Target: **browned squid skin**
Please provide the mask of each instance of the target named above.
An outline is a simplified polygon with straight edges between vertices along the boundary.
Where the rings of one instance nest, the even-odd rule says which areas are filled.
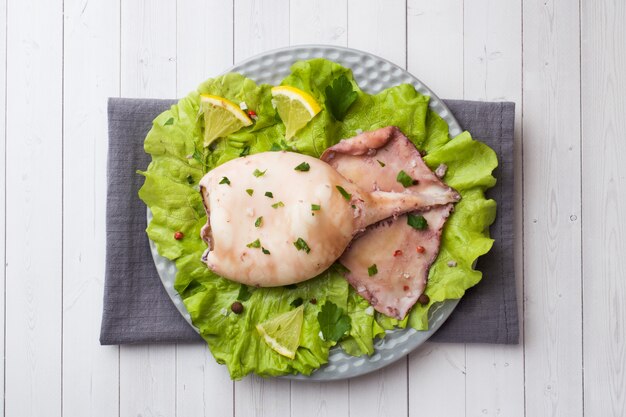
[[[345,277],[359,294],[368,300],[377,311],[394,318],[403,319],[425,289],[430,267],[438,255],[443,226],[453,209],[453,204],[461,199],[459,193],[442,182],[440,178],[427,167],[417,149],[399,129],[393,126],[363,133],[351,139],[344,140],[325,151],[321,158],[326,161],[346,178],[361,188],[375,190],[424,195],[437,199],[438,203],[411,214],[421,215],[426,219],[428,226],[425,230],[417,230],[408,224],[406,215],[394,216],[369,227],[353,241],[339,261],[351,271]],[[414,184],[406,188],[396,180],[401,169],[414,179]],[[377,273],[373,275],[367,269],[376,264]]]

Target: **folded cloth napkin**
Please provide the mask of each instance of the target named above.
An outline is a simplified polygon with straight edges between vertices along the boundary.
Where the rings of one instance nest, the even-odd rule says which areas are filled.
[[[171,100],[111,98],[108,105],[109,128],[108,179],[106,225],[107,245],[103,313],[100,340],[101,344],[201,342],[201,338],[183,318],[165,292],[154,265],[145,231],[146,225],[146,206],[136,195],[144,180],[136,171],[146,169],[151,157],[143,151],[143,142],[156,116],[176,102]],[[518,342],[519,331],[514,273],[513,230],[513,149],[514,103],[494,103],[450,100],[445,101],[463,128],[495,150],[499,160],[499,167],[494,174],[499,181],[487,194],[498,202],[498,217],[490,230],[496,244],[489,253],[478,260],[477,268],[483,272],[483,280],[467,292],[445,324],[430,339],[438,342],[503,343],[514,344]]]

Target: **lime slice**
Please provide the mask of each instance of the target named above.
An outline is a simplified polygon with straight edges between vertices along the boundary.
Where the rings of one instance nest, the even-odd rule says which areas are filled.
[[[289,86],[278,86],[272,88],[273,102],[286,128],[286,139],[288,140],[292,138],[298,130],[305,126],[313,117],[321,111],[321,108],[312,96],[302,90]]]
[[[304,306],[302,305],[295,309],[278,315],[256,326],[257,330],[269,347],[278,353],[291,359],[294,359],[299,343],[303,320],[303,312]]]
[[[201,109],[204,115],[205,126],[204,137],[204,147],[208,146],[217,139],[225,137],[239,130],[243,127],[252,125],[252,121],[245,112],[232,102],[222,97],[201,94]]]

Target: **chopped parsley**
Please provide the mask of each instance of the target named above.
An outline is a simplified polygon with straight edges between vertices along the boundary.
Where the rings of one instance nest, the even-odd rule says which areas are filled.
[[[268,191],[264,193],[264,195],[269,198],[273,198],[273,193]]]
[[[326,301],[317,316],[317,318],[324,340],[336,342],[351,328],[351,321],[349,316],[344,313],[343,309],[339,307],[331,301]]]
[[[378,272],[377,266],[376,264],[372,264],[372,265],[368,267],[368,276],[371,276],[369,277],[376,275]]]
[[[256,240],[246,245],[249,248],[260,248],[261,246],[260,240],[258,239],[256,239]]]
[[[299,297],[295,299],[289,304],[293,307],[296,308],[303,304],[303,299],[301,297]]]
[[[245,146],[242,150],[239,155],[241,157],[246,156],[250,154],[250,146]]]
[[[310,170],[310,165],[306,162],[302,162],[302,163],[295,167],[294,170],[299,171],[306,172]]]
[[[415,229],[419,230],[423,230],[427,228],[428,226],[426,219],[421,215],[417,215],[409,214],[407,216],[407,224]]]
[[[261,227],[261,226],[263,222],[263,218],[262,216],[258,218],[257,218],[254,224],[257,228]]]
[[[314,211],[319,211],[321,208],[321,206],[317,204],[311,204],[311,210]]]
[[[174,118],[170,117],[164,124],[164,126],[172,125],[174,122]]]
[[[325,91],[326,95],[326,106],[330,111],[334,118],[339,121],[343,120],[349,108],[357,98],[357,94],[348,78],[342,74],[326,87]]]
[[[262,253],[266,255],[270,255],[270,251],[263,247],[260,249],[262,249]]]
[[[252,293],[249,291],[249,287],[246,285],[242,284],[240,287],[239,294],[238,292],[237,300],[242,301],[246,301],[251,297]]]
[[[307,243],[302,238],[298,238],[294,243],[293,241],[294,246],[300,251],[305,251],[307,254],[310,253],[310,249]]]
[[[223,177],[219,183],[220,184],[225,184],[229,185],[231,184],[230,180],[226,177]]]
[[[404,186],[405,188],[410,186],[413,185],[413,178],[410,177],[405,171],[401,170],[397,175],[396,180]]]
[[[254,192],[254,190],[252,189],[246,189],[246,193],[250,196],[252,196]]]
[[[345,199],[349,202],[352,196],[350,193],[349,193],[342,187],[338,185],[337,184],[336,188],[340,193],[343,197]]]
[[[257,169],[255,169],[253,173],[254,176],[258,178],[259,177],[263,176],[266,172],[268,170],[261,171]]]
[[[385,167],[386,165],[385,163],[379,160],[377,160],[377,161],[381,167]]]
[[[284,207],[284,203],[281,201],[278,202],[274,204],[272,204],[272,208],[276,208],[275,209],[280,207]]]

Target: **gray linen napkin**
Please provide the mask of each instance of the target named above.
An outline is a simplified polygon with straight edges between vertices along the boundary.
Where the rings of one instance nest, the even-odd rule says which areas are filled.
[[[153,262],[146,234],[146,207],[136,195],[144,180],[135,170],[145,170],[151,159],[143,150],[143,141],[155,117],[177,101],[171,100],[111,98],[108,107],[109,129],[108,177],[106,225],[107,245],[103,313],[100,340],[101,344],[201,342],[201,338],[186,322],[171,302],[161,283]],[[490,231],[496,242],[489,254],[480,258],[477,266],[484,274],[483,280],[467,292],[449,319],[431,339],[439,342],[518,343],[519,332],[513,263],[513,150],[514,104],[461,101],[445,101],[464,129],[470,131],[473,137],[486,143],[497,152],[500,166],[495,173],[499,183],[488,194],[498,202],[498,216]]]

